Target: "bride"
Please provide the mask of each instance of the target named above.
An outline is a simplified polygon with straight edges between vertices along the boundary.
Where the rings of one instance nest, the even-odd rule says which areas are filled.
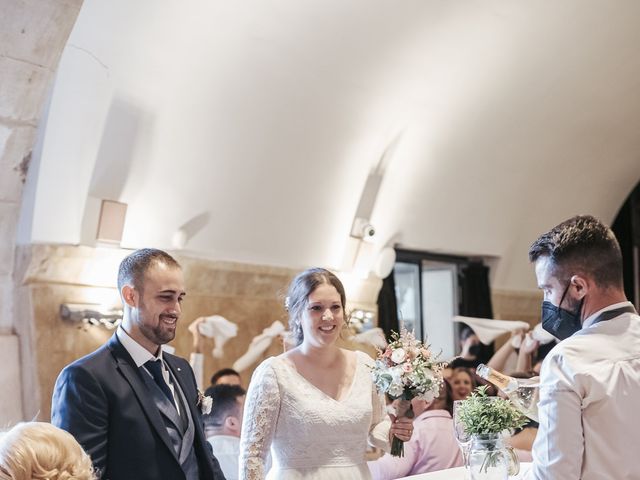
[[[373,362],[366,354],[338,348],[336,342],[345,323],[345,292],[340,280],[328,270],[316,268],[302,272],[290,284],[286,305],[289,313],[290,326],[299,346],[277,357],[266,359],[254,372],[246,397],[240,451],[240,480],[261,480],[265,478],[265,458],[271,448],[273,458],[273,467],[266,478],[282,480],[315,479],[355,480],[371,478],[365,457],[367,439],[373,445],[388,451],[392,435],[404,441],[409,441],[413,429],[411,420],[405,418],[391,419],[384,414],[384,404],[374,388],[368,366]]]

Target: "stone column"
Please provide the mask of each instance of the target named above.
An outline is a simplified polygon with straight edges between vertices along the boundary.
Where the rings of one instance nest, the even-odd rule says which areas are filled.
[[[10,422],[32,417],[37,400],[29,406],[23,402],[34,394],[26,386],[35,375],[18,357],[32,356],[31,339],[21,333],[30,331],[22,327],[25,322],[31,322],[32,318],[17,318],[15,306],[16,291],[15,284],[15,256],[16,230],[21,204],[23,186],[27,175],[38,124],[46,97],[65,44],[84,0],[0,0],[0,95],[0,365],[16,365],[16,369],[6,368],[1,377],[2,385],[14,393],[0,396],[0,424],[4,425]]]

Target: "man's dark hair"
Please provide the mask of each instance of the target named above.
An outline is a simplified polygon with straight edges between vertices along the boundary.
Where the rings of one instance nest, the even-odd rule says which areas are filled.
[[[240,378],[240,374],[235,370],[231,368],[223,368],[223,369],[216,371],[212,376],[210,380],[212,386],[215,386],[217,382],[221,377],[229,375],[238,376],[236,377]]]
[[[232,385],[222,384],[207,388],[204,395],[212,397],[213,405],[210,413],[202,417],[206,427],[218,427],[222,426],[226,418],[230,416],[240,417],[240,408],[238,399],[246,394],[246,391],[238,385]]]
[[[470,327],[465,324],[462,324],[463,326],[460,331],[459,338],[460,336],[460,341],[464,342],[465,340],[473,335],[475,335],[475,332]]]
[[[169,254],[161,250],[149,248],[143,248],[135,251],[123,259],[119,266],[118,277],[118,290],[121,291],[122,287],[127,284],[132,284],[138,291],[142,287],[144,276],[148,269],[157,263],[164,263],[168,266],[176,268],[181,268],[178,262]]]
[[[611,287],[622,288],[623,284],[622,269],[622,257],[618,242],[610,228],[592,216],[576,216],[563,222],[538,238],[529,249],[529,261],[536,262],[540,257],[547,256],[552,263],[553,274],[557,279],[568,280],[573,274],[585,274],[592,278],[598,285],[606,288]]]

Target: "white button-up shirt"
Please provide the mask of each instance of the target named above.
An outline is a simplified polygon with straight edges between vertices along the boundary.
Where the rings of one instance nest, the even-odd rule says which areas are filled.
[[[161,362],[163,378],[167,384],[173,396],[174,404],[179,415],[181,414],[178,401],[177,403],[175,388],[163,359],[163,351],[159,347],[157,356],[152,354],[141,345],[136,342],[120,325],[116,331],[116,335],[119,341],[131,356],[134,362],[138,368],[143,367],[146,362],[160,360]],[[149,373],[145,366],[144,370],[149,376],[153,377],[150,372]]]
[[[225,476],[226,480],[238,480],[239,471],[240,437],[225,435],[215,435],[207,438],[207,440],[211,445],[215,456]]]
[[[602,312],[630,305],[625,302],[606,307],[586,319],[581,330],[569,338],[561,342],[549,353],[542,366],[539,408],[540,426],[533,448],[533,466],[527,478],[539,480],[615,480],[640,479],[640,450],[637,439],[640,428],[640,315],[625,313],[613,319],[592,323]]]

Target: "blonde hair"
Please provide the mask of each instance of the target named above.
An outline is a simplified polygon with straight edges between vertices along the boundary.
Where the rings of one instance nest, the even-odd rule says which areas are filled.
[[[95,480],[91,461],[89,457],[71,434],[48,423],[40,422],[30,422],[18,424],[8,431],[0,435],[0,480]]]

